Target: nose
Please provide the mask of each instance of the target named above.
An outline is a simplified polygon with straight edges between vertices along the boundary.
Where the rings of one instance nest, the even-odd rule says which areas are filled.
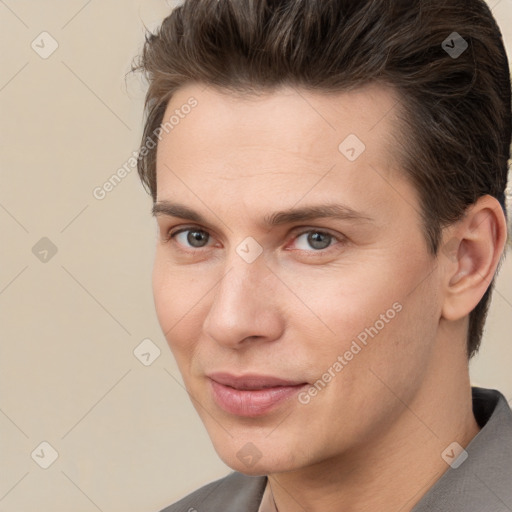
[[[277,278],[266,265],[262,254],[252,263],[245,262],[238,254],[234,253],[222,278],[212,293],[212,304],[204,321],[203,328],[205,335],[222,346],[235,349],[245,347],[248,342],[263,341],[271,341],[277,339],[281,336],[284,323],[277,301]]]

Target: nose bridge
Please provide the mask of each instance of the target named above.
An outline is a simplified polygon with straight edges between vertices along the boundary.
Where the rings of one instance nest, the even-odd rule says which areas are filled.
[[[207,335],[222,344],[234,346],[241,342],[248,337],[272,337],[278,327],[277,314],[274,302],[270,298],[273,292],[268,288],[270,271],[266,266],[262,252],[253,259],[254,254],[254,246],[252,241],[246,241],[231,250],[226,262],[226,271],[214,289],[212,302],[204,323],[204,329]]]
[[[269,278],[272,273],[266,265],[265,256],[263,246],[252,237],[248,236],[236,245],[230,246],[226,255],[226,272],[223,278],[219,283],[218,288],[218,298],[216,294],[216,301],[219,297],[222,301],[228,301],[232,300],[236,303],[239,300],[243,300],[246,305],[250,308],[254,308],[266,294],[265,283],[269,283]]]

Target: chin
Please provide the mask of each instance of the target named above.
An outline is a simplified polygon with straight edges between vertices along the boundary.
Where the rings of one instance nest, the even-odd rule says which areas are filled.
[[[251,476],[261,476],[276,473],[290,471],[296,469],[297,463],[294,456],[290,454],[278,453],[274,450],[270,450],[270,447],[265,447],[260,450],[251,442],[249,441],[242,444],[240,448],[232,451],[233,445],[228,446],[224,446],[220,449],[215,447],[216,452],[223,462],[232,469],[241,473]],[[265,456],[265,451],[271,451],[271,457]]]

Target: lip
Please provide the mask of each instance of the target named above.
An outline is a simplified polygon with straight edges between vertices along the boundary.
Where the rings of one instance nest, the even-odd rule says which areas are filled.
[[[208,377],[213,398],[217,405],[227,412],[239,416],[254,417],[269,413],[308,385],[308,382],[287,380],[272,376],[249,374],[238,376],[225,373],[212,373]]]

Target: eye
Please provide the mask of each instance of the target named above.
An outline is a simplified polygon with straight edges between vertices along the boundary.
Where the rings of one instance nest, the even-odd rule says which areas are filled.
[[[341,242],[344,240],[336,236],[325,231],[317,229],[309,229],[298,234],[294,239],[294,244],[297,246],[298,250],[313,253],[323,251],[334,245],[336,241]],[[188,249],[201,249],[207,247],[210,236],[208,232],[200,228],[191,226],[168,232],[166,236],[164,242],[168,242],[172,239],[176,239],[179,245]]]
[[[304,251],[314,252],[318,252],[329,248],[332,244],[331,242],[338,240],[335,236],[327,232],[316,229],[310,229],[299,234],[295,239],[295,245],[299,245],[298,249]],[[301,244],[298,241],[306,235]],[[312,247],[315,251],[309,251]]]
[[[166,241],[170,241],[171,239],[176,238],[180,244],[186,247],[188,246],[193,248],[198,249],[205,247],[209,239],[209,234],[205,231],[201,229],[188,227],[178,230],[168,234]]]

